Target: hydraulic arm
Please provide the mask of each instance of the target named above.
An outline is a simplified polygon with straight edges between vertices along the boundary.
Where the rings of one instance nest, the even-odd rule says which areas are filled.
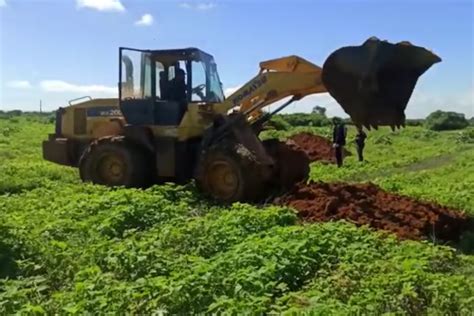
[[[223,113],[231,109],[238,107],[242,113],[246,113],[250,120],[260,116],[263,108],[286,97],[292,96],[296,99],[300,99],[311,94],[328,92],[322,81],[322,68],[298,56],[289,56],[276,59],[268,60],[260,63],[260,70],[257,76],[256,76],[230,96],[223,102],[215,105],[216,112]]]

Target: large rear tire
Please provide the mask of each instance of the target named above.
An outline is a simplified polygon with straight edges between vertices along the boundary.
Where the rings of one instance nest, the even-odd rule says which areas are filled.
[[[85,182],[92,182],[95,184],[100,184],[110,186],[143,187],[150,185],[150,170],[152,166],[150,157],[140,148],[128,142],[121,136],[102,139],[92,142],[85,151],[80,160],[79,167],[81,179]]]
[[[226,148],[217,146],[206,151],[201,158],[197,168],[195,179],[200,190],[212,198],[221,202],[228,203],[239,201],[254,201],[261,197],[264,192],[264,183],[260,165],[252,159],[251,154],[241,145],[237,144]]]

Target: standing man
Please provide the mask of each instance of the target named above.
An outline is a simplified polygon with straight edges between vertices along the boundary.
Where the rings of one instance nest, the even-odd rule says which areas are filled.
[[[364,160],[363,155],[363,150],[365,146],[365,140],[367,137],[366,133],[364,132],[362,127],[358,127],[358,132],[355,139],[357,150],[358,158],[361,163]]]
[[[333,118],[333,146],[335,150],[335,156],[338,167],[341,167],[343,164],[343,151],[344,147],[346,144],[346,140],[347,130],[342,120],[337,118]]]

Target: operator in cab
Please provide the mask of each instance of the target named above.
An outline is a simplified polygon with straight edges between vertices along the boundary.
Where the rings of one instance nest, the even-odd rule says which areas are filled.
[[[175,78],[172,79],[169,84],[169,87],[168,91],[169,95],[169,99],[178,102],[178,103],[183,102],[187,102],[185,75],[185,71],[179,68],[176,68],[175,73]]]
[[[180,109],[180,117],[183,117],[186,111],[187,105],[186,82],[185,77],[186,79],[185,71],[179,68],[175,68],[175,77],[169,82],[167,94],[169,100],[177,102]]]

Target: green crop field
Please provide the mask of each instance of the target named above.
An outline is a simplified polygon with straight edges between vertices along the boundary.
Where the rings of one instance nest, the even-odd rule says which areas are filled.
[[[293,209],[268,205],[260,206],[237,203],[226,207],[204,200],[191,183],[185,186],[172,185],[154,186],[146,190],[113,188],[80,183],[77,170],[43,161],[41,157],[41,142],[53,129],[53,124],[33,115],[0,119],[0,314],[139,314],[242,313],[253,314],[310,312],[315,315],[381,314],[396,315],[473,315],[474,304],[474,233],[467,232],[462,245],[451,247],[427,241],[399,240],[394,236],[345,222],[301,223]],[[311,166],[312,180],[358,182],[371,181],[390,191],[453,207],[474,215],[474,131],[434,132],[418,127],[409,127],[395,132],[386,129],[370,132],[366,148],[367,163],[358,163],[353,155],[348,157],[343,168],[315,162]],[[266,131],[262,137],[285,137],[303,130],[328,135],[330,129],[314,127],[283,132]]]

